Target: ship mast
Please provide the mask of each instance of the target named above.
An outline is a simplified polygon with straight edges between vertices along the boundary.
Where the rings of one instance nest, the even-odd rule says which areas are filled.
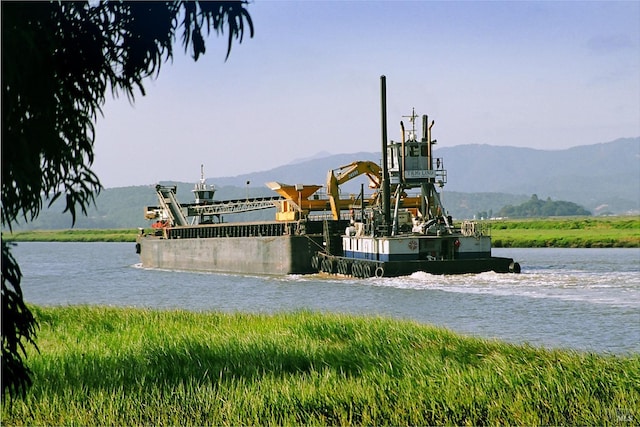
[[[409,120],[412,124],[412,128],[409,132],[409,138],[407,138],[411,141],[415,141],[416,139],[416,129],[415,125],[416,119],[419,116],[415,113],[415,109],[413,106],[412,110],[412,114],[408,116],[402,116],[402,117],[410,119]]]

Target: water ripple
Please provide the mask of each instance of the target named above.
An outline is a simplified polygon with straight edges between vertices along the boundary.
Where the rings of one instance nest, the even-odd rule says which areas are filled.
[[[524,249],[494,250],[496,256],[512,256],[521,263],[524,272],[520,275],[488,273],[474,275],[440,276],[420,273],[398,278],[358,279],[320,274],[300,276],[267,276],[203,273],[149,269],[141,266],[132,244],[112,243],[20,243],[13,251],[23,271],[23,291],[27,302],[44,305],[90,304],[160,308],[178,308],[201,311],[279,312],[305,309],[327,312],[339,312],[389,316],[442,326],[467,334],[550,347],[568,347],[580,350],[617,353],[640,352],[640,249]]]

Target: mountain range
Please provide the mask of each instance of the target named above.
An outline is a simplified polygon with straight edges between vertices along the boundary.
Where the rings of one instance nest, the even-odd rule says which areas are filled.
[[[535,193],[539,198],[569,201],[579,204],[594,214],[640,214],[640,137],[619,139],[610,142],[558,150],[550,150],[473,144],[448,147],[434,147],[434,156],[443,159],[448,181],[442,190],[443,203],[454,218],[471,218],[480,212],[496,212],[506,205],[514,205],[527,201]],[[274,181],[290,184],[324,184],[328,171],[358,160],[380,162],[380,152],[359,152],[348,154],[336,154],[322,153],[268,170],[228,177],[207,178],[207,182],[216,186],[217,200],[274,195],[263,183]],[[154,185],[104,189],[96,199],[96,205],[88,210],[88,216],[78,218],[76,228],[126,228],[149,225],[143,218],[144,206],[157,204]],[[46,229],[69,228],[71,224],[70,216],[61,214],[63,206],[57,201],[51,208],[44,210],[35,222],[19,225],[15,229]],[[178,184],[178,199],[182,202],[191,202],[193,183],[177,183],[168,181],[161,184]],[[361,184],[367,178],[361,177],[343,185],[340,190],[345,194],[358,192]],[[274,210],[267,210],[245,215],[252,219],[274,219]]]

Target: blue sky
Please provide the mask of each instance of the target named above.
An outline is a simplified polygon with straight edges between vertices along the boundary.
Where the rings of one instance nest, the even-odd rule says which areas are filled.
[[[226,36],[207,38],[207,53],[195,63],[178,45],[173,62],[164,64],[157,79],[145,82],[146,96],[138,96],[132,106],[125,97],[108,100],[97,126],[94,169],[105,187],[153,184],[162,180],[197,181],[203,162],[207,177],[230,176],[273,168],[321,152],[336,154],[380,150],[380,75],[386,75],[389,139],[400,139],[399,121],[413,109],[435,120],[433,135],[440,147],[476,143],[552,150],[611,141],[618,138],[640,136],[640,2],[498,2],[364,1],[257,1],[247,6],[255,25],[255,36],[233,46],[229,59],[225,62]]]

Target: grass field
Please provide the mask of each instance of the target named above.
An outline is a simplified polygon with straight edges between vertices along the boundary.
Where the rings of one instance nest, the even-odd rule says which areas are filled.
[[[623,216],[621,217],[561,217],[555,218],[512,220],[490,220],[494,247],[578,247],[582,248],[597,247],[640,247],[640,216]],[[114,229],[94,230],[73,229],[69,230],[48,230],[24,231],[3,234],[3,238],[9,241],[84,241],[133,242],[138,231],[134,229]]]
[[[549,350],[460,336],[449,331],[410,322],[382,318],[300,312],[271,315],[203,313],[95,307],[33,308],[41,326],[38,342],[40,353],[30,352],[29,362],[36,382],[24,398],[2,402],[2,425],[455,425],[640,425],[640,355],[616,356]]]
[[[72,241],[77,242],[134,242],[139,230],[136,229],[67,229],[63,230],[40,230],[18,231],[11,233],[3,233],[3,239],[10,241],[21,241],[58,242]]]
[[[640,216],[626,216],[624,217],[588,217],[554,218],[524,220],[499,220],[491,221],[493,242],[494,247],[563,247],[567,248],[614,247],[640,247]]]

